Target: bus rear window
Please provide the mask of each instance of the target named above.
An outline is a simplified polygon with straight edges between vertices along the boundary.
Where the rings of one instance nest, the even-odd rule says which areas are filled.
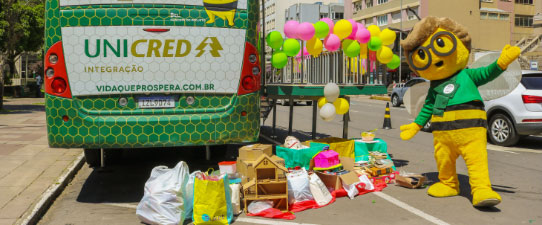
[[[527,89],[538,90],[542,90],[542,73],[540,74],[524,74],[521,80],[521,82],[525,87]]]

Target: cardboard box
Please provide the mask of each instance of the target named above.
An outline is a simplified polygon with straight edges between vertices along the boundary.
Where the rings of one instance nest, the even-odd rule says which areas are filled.
[[[371,175],[374,177],[381,175],[385,175],[389,174],[393,172],[393,168],[390,167],[386,168],[382,168],[372,167],[370,168],[369,168],[371,172]]]
[[[253,144],[255,145],[250,145],[244,146],[239,149],[239,155],[238,159],[252,161],[256,160],[257,158],[263,154],[267,154],[268,156],[272,156],[272,149],[273,149],[272,145],[266,144]]]
[[[338,190],[343,188],[343,183],[346,184],[352,184],[358,182],[359,182],[359,178],[355,172],[349,172],[345,174],[339,175],[335,175],[322,173],[320,172],[316,172],[316,173],[328,189]]]

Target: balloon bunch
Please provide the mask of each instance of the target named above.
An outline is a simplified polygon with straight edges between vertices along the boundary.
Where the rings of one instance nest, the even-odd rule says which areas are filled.
[[[372,62],[376,59],[383,64],[387,64],[388,68],[393,69],[397,68],[400,64],[399,57],[393,53],[389,46],[394,43],[396,36],[395,32],[386,28],[381,32],[377,25],[372,25],[367,28],[362,24],[351,19],[347,20],[343,19],[334,24],[332,20],[328,18],[324,18],[313,24],[308,22],[300,23],[296,21],[287,21],[284,26],[284,33],[287,37],[286,41],[278,31],[273,31],[268,34],[266,38],[267,45],[275,50],[271,59],[271,63],[275,68],[282,69],[287,63],[288,56],[292,57],[297,56],[301,57],[300,51],[302,46],[297,39],[306,41],[303,52],[304,57],[309,54],[316,57],[325,49],[332,52],[341,48],[346,55],[351,58],[355,57],[366,58],[368,53]]]
[[[318,100],[318,106],[320,109],[320,117],[325,121],[330,121],[334,119],[336,114],[342,115],[348,112],[349,108],[349,104],[347,100],[343,98],[338,98],[340,94],[340,90],[337,84],[333,83],[328,83],[324,88],[324,96]]]

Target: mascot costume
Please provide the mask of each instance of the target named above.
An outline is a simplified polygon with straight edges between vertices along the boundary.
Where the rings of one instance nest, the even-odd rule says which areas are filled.
[[[437,165],[439,182],[432,185],[427,191],[430,196],[437,197],[446,197],[459,195],[459,183],[456,171],[456,160],[458,156],[462,156],[467,166],[471,188],[473,207],[488,207],[496,205],[502,201],[499,194],[492,190],[489,178],[486,146],[487,124],[483,101],[477,87],[486,84],[500,75],[520,54],[520,48],[506,45],[497,61],[486,67],[471,69],[465,68],[468,62],[471,46],[471,38],[463,26],[448,18],[427,17],[418,22],[406,39],[401,42],[406,58],[411,69],[424,78],[430,80],[430,87],[423,107],[413,123],[401,126],[401,139],[410,140],[430,119],[434,137],[434,155]]]

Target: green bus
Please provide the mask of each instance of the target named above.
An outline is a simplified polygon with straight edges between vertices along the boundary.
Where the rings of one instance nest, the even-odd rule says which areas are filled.
[[[46,0],[45,55],[45,105],[49,146],[61,148],[84,148],[88,164],[97,164],[102,149],[116,149],[150,147],[201,146],[253,142],[258,140],[260,123],[260,59],[257,51],[259,7],[259,0]]]

